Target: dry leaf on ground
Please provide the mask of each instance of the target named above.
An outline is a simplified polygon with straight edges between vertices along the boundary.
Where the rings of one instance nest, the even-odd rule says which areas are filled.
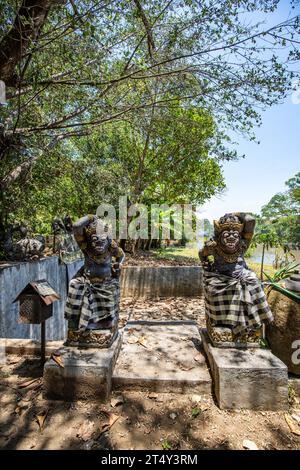
[[[129,338],[127,339],[127,343],[131,344],[135,344],[138,343],[139,339],[136,337],[131,337],[133,338]]]
[[[291,415],[294,420],[297,421],[298,425],[300,426],[300,415],[299,415],[295,413],[294,413]]]
[[[93,433],[94,427],[94,423],[91,421],[84,421],[80,426],[78,431],[76,435],[76,437],[80,438],[84,441],[88,441]]]
[[[126,328],[126,333],[131,334],[132,334],[137,331],[136,330],[135,328],[128,328],[127,330]]]
[[[253,441],[246,439],[244,440],[243,441],[243,447],[248,450],[258,450],[257,444]]]
[[[297,423],[290,415],[286,414],[285,415],[285,419],[289,427],[291,432],[296,435],[300,436],[300,431],[299,427]]]
[[[161,403],[165,401],[165,398],[161,393],[151,392],[147,395],[147,398],[152,399],[153,399],[157,402]]]
[[[120,319],[118,324],[119,328],[124,328],[122,327],[126,326],[127,322],[127,319]]]
[[[10,365],[14,365],[20,362],[21,359],[20,358],[16,360],[13,359],[9,360],[7,364],[10,366]]]
[[[16,414],[20,415],[22,411],[22,408],[19,406],[17,406],[14,411]]]
[[[37,415],[36,416],[36,420],[39,426],[39,427],[41,431],[43,427],[49,410],[47,409],[46,409],[42,411]]]
[[[138,338],[138,343],[143,346],[143,347],[148,348],[146,338],[143,336],[142,336]]]
[[[57,354],[51,354],[51,359],[58,365],[62,368],[64,368],[64,366],[61,356]]]
[[[184,371],[188,371],[193,369],[194,367],[193,365],[179,364],[179,368]]]
[[[17,386],[20,388],[25,388],[31,385],[40,381],[40,378],[34,378],[36,379],[31,379],[21,383]]]
[[[194,357],[194,359],[196,362],[203,363],[204,359],[204,358],[203,354],[199,353],[197,353]]]
[[[104,422],[101,426],[100,434],[101,434],[110,429],[113,425],[120,417],[121,416],[108,412],[104,412],[106,416],[106,418]]]
[[[138,338],[136,337],[128,338],[127,341],[127,343],[132,344],[139,344],[146,348],[148,348],[146,341],[146,338],[143,336],[142,336]]]
[[[115,397],[111,399],[111,403],[110,401],[112,407],[116,407],[123,404],[124,403],[124,399],[122,395]]]
[[[26,404],[23,404],[19,403],[16,407],[14,411],[14,412],[20,416],[22,413],[24,411],[29,408],[27,407],[30,405]]]

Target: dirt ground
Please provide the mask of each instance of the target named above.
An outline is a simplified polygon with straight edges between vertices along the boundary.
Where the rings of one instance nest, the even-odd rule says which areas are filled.
[[[120,313],[121,327],[129,320],[159,320],[163,321],[170,320],[195,320],[199,326],[204,326],[205,322],[204,307],[204,301],[203,297],[175,297],[170,298],[146,299],[139,298],[135,299],[127,298],[121,299],[120,308]]]
[[[109,404],[102,405],[97,402],[66,402],[44,400],[42,394],[42,373],[38,359],[10,356],[7,364],[1,368],[1,389],[0,449],[119,449],[123,450],[140,449],[156,450],[160,449],[242,449],[246,439],[254,442],[259,449],[300,449],[300,437],[291,432],[284,415],[300,417],[300,408],[299,401],[294,402],[288,413],[280,412],[226,411],[219,410],[212,397],[189,394],[184,395],[172,394],[158,394],[151,392],[135,392],[113,393]]]
[[[195,449],[241,449],[256,446],[260,449],[300,449],[300,426],[300,401],[290,394],[291,405],[288,412],[222,411],[217,407],[213,397],[188,394],[159,394],[151,392],[134,392],[112,393],[110,402],[104,405],[97,402],[86,402],[80,401],[72,403],[44,400],[42,392],[42,372],[38,358],[9,356],[6,364],[0,368],[0,449],[116,449],[127,450],[136,449],[159,450],[178,449],[182,450]],[[199,298],[178,298],[174,299],[143,300],[122,300],[121,311],[121,323],[125,324],[128,318],[135,319],[144,318],[153,319],[196,319],[199,325],[203,325],[204,319],[203,301]],[[294,433],[292,433],[287,421],[292,421]]]

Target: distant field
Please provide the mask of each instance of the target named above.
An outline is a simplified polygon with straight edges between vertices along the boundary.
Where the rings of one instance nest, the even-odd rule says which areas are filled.
[[[198,264],[199,260],[198,255],[198,250],[197,246],[189,246],[184,247],[168,247],[158,250],[152,250],[152,252],[157,258],[162,259],[166,259],[174,261],[182,262],[185,260],[194,261],[195,264]],[[246,259],[247,264],[251,270],[252,270],[256,273],[259,278],[260,274],[260,263],[256,262]],[[270,275],[274,274],[276,270],[270,265],[265,264],[264,267],[265,272]]]
[[[168,247],[158,250],[153,250],[153,254],[158,258],[169,259],[174,261],[178,260],[179,261],[184,261],[184,259],[193,260],[199,260],[198,255],[198,250],[197,246],[191,246],[193,247],[188,246],[184,247],[175,247],[171,246],[173,247]]]

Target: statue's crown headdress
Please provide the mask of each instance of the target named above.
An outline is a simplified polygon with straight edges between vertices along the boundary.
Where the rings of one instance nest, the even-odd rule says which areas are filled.
[[[241,223],[237,216],[232,216],[228,215],[230,216],[225,216],[220,218],[218,221],[214,219],[214,228],[216,233],[220,233],[226,230],[234,230],[239,232],[240,234],[243,230],[245,224]]]
[[[89,224],[86,228],[86,233],[88,236],[95,235],[102,236],[100,235],[105,235],[109,236],[109,229],[108,224],[104,223],[101,219],[97,219]]]

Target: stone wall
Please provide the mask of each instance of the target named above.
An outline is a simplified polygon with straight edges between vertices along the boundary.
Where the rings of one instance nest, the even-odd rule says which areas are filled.
[[[12,303],[29,282],[38,280],[46,279],[62,298],[53,304],[53,317],[46,321],[46,336],[48,340],[61,340],[66,338],[67,326],[63,316],[69,281],[82,265],[83,261],[79,260],[67,265],[60,263],[58,256],[52,256],[33,262],[23,262],[9,263],[0,265],[0,338],[40,339],[40,325],[32,325],[19,323],[19,303]],[[121,278],[121,292],[123,297],[195,296],[201,294],[202,286],[202,271],[200,267],[194,266],[130,267],[124,267]]]
[[[165,297],[180,296],[184,297],[201,295],[202,291],[202,268],[199,266],[166,266],[148,267],[128,266],[123,268],[121,280],[121,292],[124,297]]]
[[[82,265],[82,259],[68,265],[61,264],[57,256],[52,256],[32,262],[27,262],[9,263],[0,265],[0,337],[5,338],[21,338],[40,339],[40,325],[32,325],[19,323],[19,302],[12,303],[29,282],[44,279],[46,279],[49,283],[60,296],[61,299],[53,304],[53,317],[46,321],[46,338],[49,340],[60,340],[65,338],[66,334],[66,322],[64,319],[64,308],[66,299],[68,282]]]

